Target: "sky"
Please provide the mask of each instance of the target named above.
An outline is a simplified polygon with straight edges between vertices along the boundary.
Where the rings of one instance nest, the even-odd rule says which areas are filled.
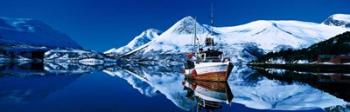
[[[201,24],[209,24],[210,7],[210,3],[213,3],[214,9],[214,14],[215,26],[231,26],[243,24],[257,20],[299,20],[320,23],[329,16],[336,13],[341,13],[350,14],[350,0],[0,0],[0,17],[25,18],[31,18],[43,21],[55,29],[68,35],[79,44],[85,48],[103,52],[111,48],[116,48],[125,45],[143,31],[149,28],[153,28],[164,31],[177,21],[186,16],[191,16],[196,17]]]

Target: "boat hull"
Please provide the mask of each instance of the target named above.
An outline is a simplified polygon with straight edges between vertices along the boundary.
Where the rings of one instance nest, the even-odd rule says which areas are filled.
[[[195,64],[195,68],[193,69],[187,69],[185,72],[185,74],[188,78],[196,80],[209,81],[227,81],[227,78],[228,80],[230,74],[233,67],[233,64],[230,62],[203,62],[201,63]]]

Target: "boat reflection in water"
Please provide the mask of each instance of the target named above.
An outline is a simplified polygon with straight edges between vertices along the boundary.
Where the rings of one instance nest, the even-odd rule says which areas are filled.
[[[215,82],[207,81],[189,80],[184,80],[183,82],[184,88],[187,92],[186,98],[187,96],[189,99],[196,100],[197,102],[197,111],[200,110],[213,110],[220,109],[222,108],[221,103],[223,103],[230,104],[233,98],[233,96],[230,88],[227,83],[228,82]]]

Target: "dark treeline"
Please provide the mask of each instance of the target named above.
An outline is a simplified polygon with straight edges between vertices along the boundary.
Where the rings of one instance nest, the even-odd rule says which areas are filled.
[[[263,56],[262,56],[255,61],[253,62],[264,62],[270,59],[283,59],[287,62],[292,62],[298,60],[307,60],[310,62],[316,61],[320,55],[333,55],[331,56],[340,55],[349,55],[350,53],[350,33],[349,31],[342,34],[336,36],[327,40],[317,43],[307,48],[299,49],[301,50],[296,50],[290,49],[278,52],[270,52]]]

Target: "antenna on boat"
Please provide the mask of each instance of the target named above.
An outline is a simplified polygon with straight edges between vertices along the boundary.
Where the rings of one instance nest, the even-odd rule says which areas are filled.
[[[193,20],[194,26],[194,38],[193,43],[194,41],[193,46],[194,44],[193,49],[193,53],[196,53],[196,42],[197,36],[196,32],[197,34],[197,30],[196,26],[197,28],[196,23],[196,17],[194,17],[194,22]]]
[[[212,37],[214,34],[212,33],[214,33],[213,29],[214,31],[213,26],[214,28],[214,5],[213,1],[211,1],[210,6],[210,33],[209,33]],[[222,37],[218,36],[218,43],[221,42],[221,38]],[[222,47],[223,46],[219,44],[218,46],[220,50]],[[213,40],[212,45],[213,48],[215,44]]]
[[[213,32],[213,28],[212,28],[214,25],[214,15],[213,8],[213,4],[211,1],[211,4],[210,9],[211,7],[210,12],[211,10],[210,16],[210,20],[211,18],[210,23],[211,26],[210,30],[210,34],[214,33]]]
[[[210,10],[210,26],[207,27],[211,27],[209,29],[209,33],[205,41],[205,45],[208,46],[210,46],[212,49],[214,46],[214,38],[212,37],[213,33],[214,19],[213,7],[213,3],[211,1]]]

